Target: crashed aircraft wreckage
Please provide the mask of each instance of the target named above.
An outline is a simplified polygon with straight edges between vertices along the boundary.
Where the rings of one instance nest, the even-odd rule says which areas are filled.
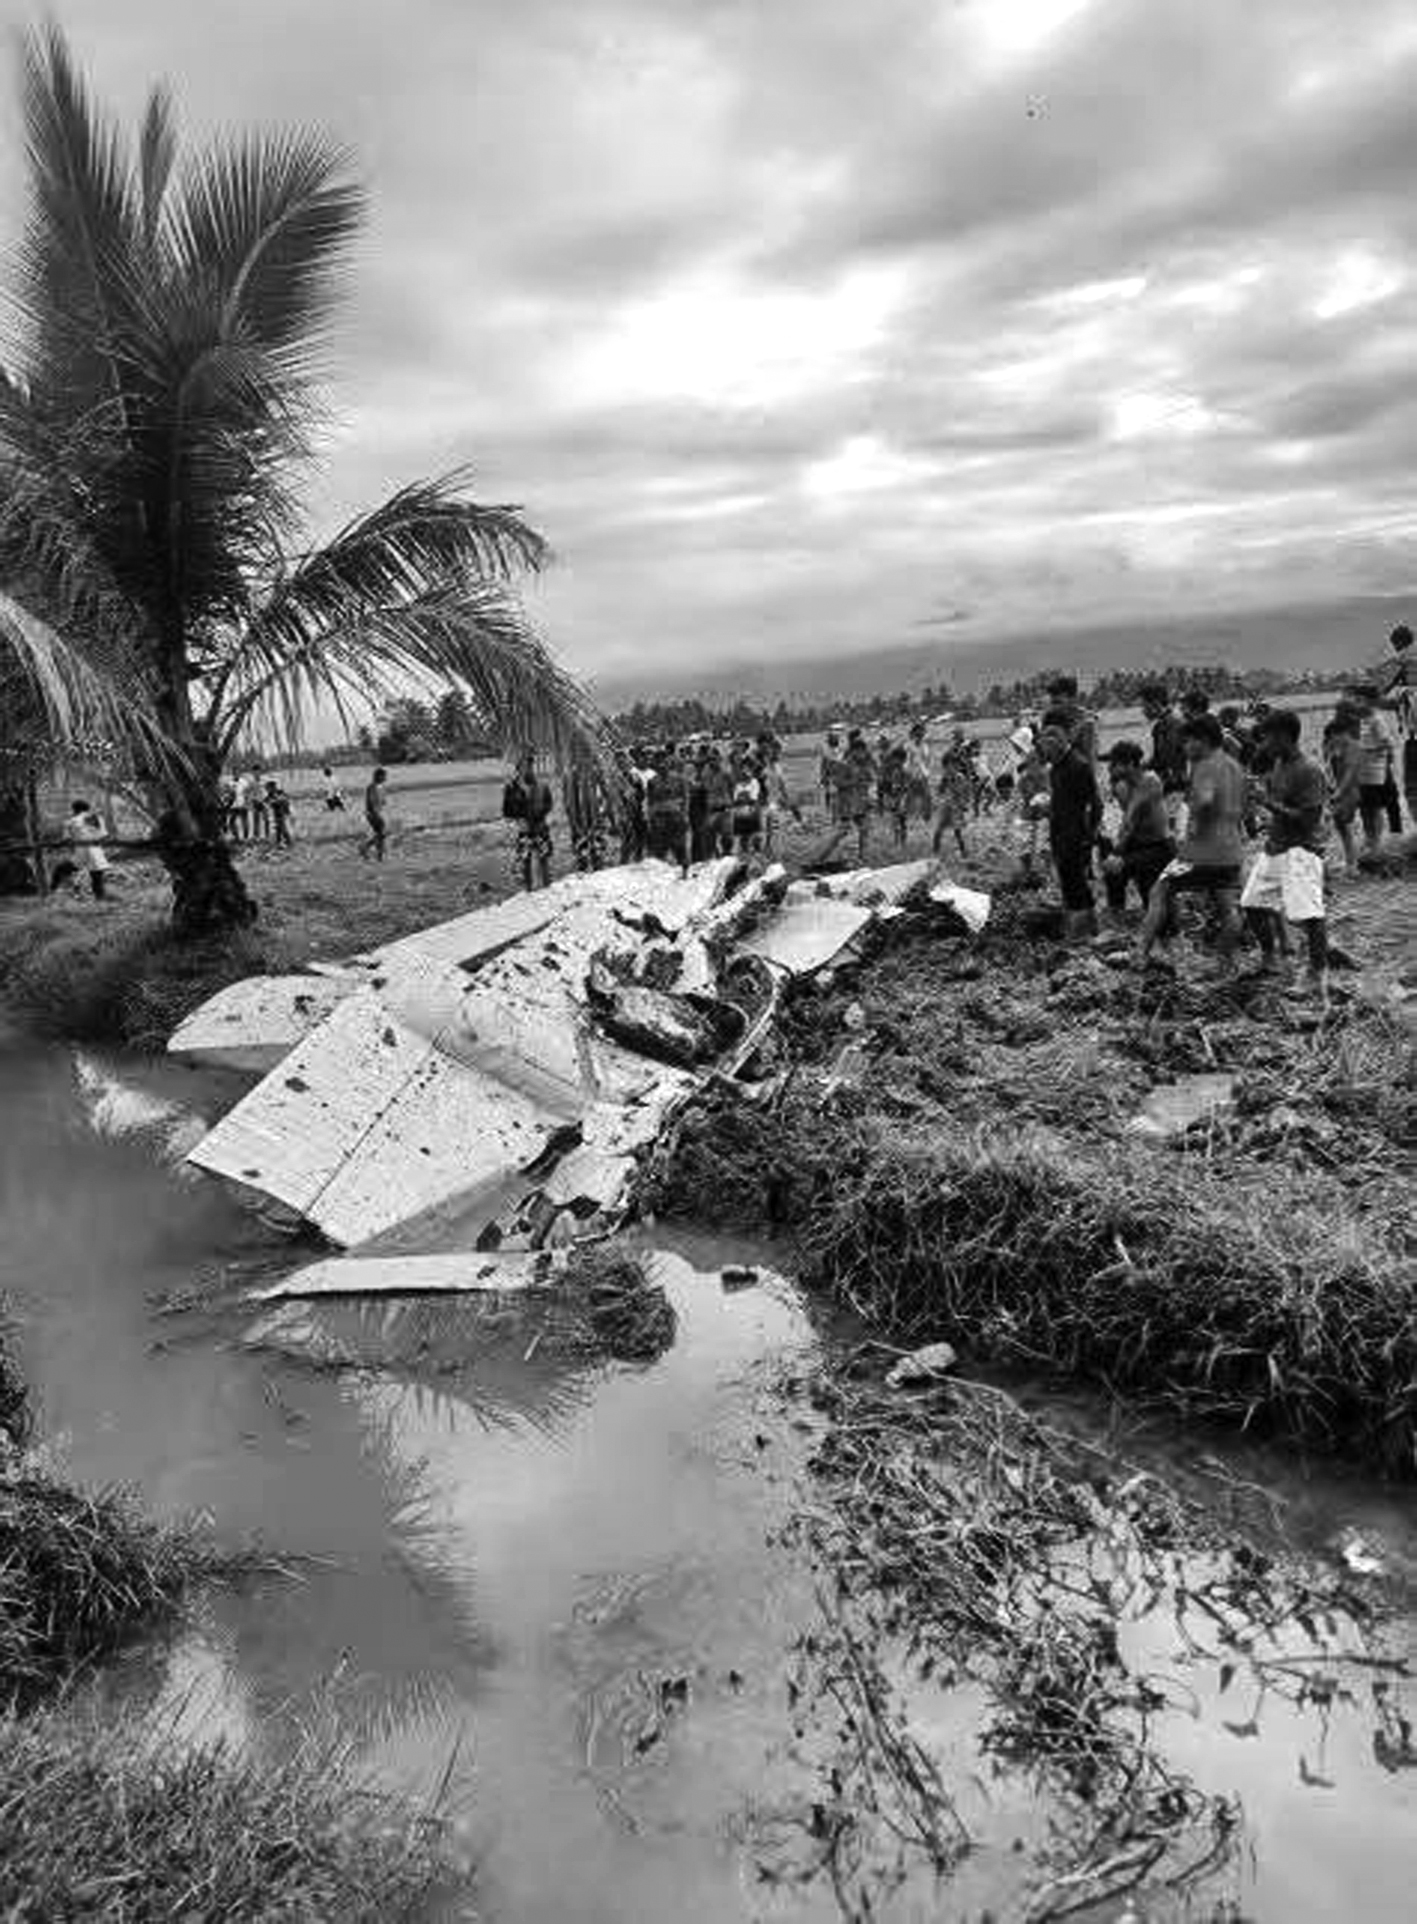
[[[727,858],[683,875],[657,860],[571,877],[307,975],[253,978],[221,991],[184,1022],[168,1043],[172,1055],[263,1077],[187,1156],[190,1164],[263,1197],[346,1250],[371,1247],[368,1259],[322,1261],[278,1286],[283,1294],[422,1287],[488,1289],[503,1266],[523,1280],[528,1256],[615,1226],[641,1155],[709,1074],[738,1075],[767,1041],[785,982],[820,971],[850,953],[865,931],[916,890],[953,907],[969,927],[981,926],[988,898],[935,880],[935,865],[923,861],[790,884],[778,866],[749,879],[743,863]],[[423,1281],[391,1255],[416,1249],[438,1274]],[[453,1219],[463,1253],[428,1255]]]

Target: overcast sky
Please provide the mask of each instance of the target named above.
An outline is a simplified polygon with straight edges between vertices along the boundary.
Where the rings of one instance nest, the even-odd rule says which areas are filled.
[[[373,0],[66,0],[57,11],[101,90],[130,110],[154,77],[171,78],[189,123],[313,120],[353,148],[374,198],[338,365],[339,424],[316,495],[326,519],[421,473],[472,460],[486,496],[523,502],[559,555],[535,606],[561,653],[581,671],[653,679],[657,665],[781,660],[951,637],[1407,588],[1417,519],[1417,13],[1408,0]],[[12,114],[3,118],[0,223],[14,235],[18,183]],[[0,0],[0,18],[22,23],[33,10]]]

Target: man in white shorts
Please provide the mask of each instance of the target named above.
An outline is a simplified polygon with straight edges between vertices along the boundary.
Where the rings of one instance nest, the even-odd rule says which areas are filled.
[[[1262,727],[1263,744],[1273,757],[1264,802],[1269,816],[1265,844],[1246,881],[1240,903],[1261,947],[1263,970],[1274,973],[1278,966],[1278,924],[1281,917],[1302,931],[1307,942],[1308,968],[1305,987],[1326,996],[1328,952],[1324,894],[1323,819],[1326,792],[1323,769],[1300,751],[1301,720],[1295,711],[1280,709],[1267,714]]]

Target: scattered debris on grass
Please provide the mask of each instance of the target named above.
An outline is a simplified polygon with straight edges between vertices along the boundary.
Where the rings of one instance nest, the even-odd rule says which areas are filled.
[[[647,1162],[641,1203],[648,1211],[794,1237],[809,1281],[830,1288],[891,1337],[916,1342],[939,1336],[994,1358],[1083,1380],[1410,1476],[1417,1473],[1417,1282],[1410,1158],[1417,1058],[1395,1017],[1355,1001],[1316,1029],[1300,1026],[1267,984],[1137,983],[1095,953],[1075,954],[1018,935],[1005,893],[1000,915],[976,942],[924,937],[901,917],[899,940],[822,993],[796,996],[785,1016],[793,1063],[765,1089],[710,1088]],[[1148,1140],[1130,1127],[1156,1083],[1198,1073],[1236,1078],[1234,1110],[1208,1113],[1167,1141]],[[865,1063],[849,1081],[834,1070],[846,1035]]]
[[[959,1730],[958,1710],[930,1729],[919,1718],[922,1691],[969,1691],[979,1704],[974,1746],[998,1773],[1022,1777],[1056,1814],[1020,1859],[1016,1914],[1038,1924],[1138,1891],[1209,1890],[1244,1847],[1243,1815],[1230,1798],[1203,1789],[1165,1761],[1167,1718],[1197,1714],[1198,1692],[1233,1696],[1237,1716],[1253,1722],[1266,1698],[1280,1698],[1321,1725],[1338,1703],[1371,1718],[1375,1745],[1407,1727],[1398,1694],[1407,1666],[1380,1649],[1381,1594],[1371,1585],[1290,1561],[1280,1544],[1227,1534],[1159,1481],[1043,1427],[999,1390],[957,1382],[906,1399],[848,1368],[819,1377],[814,1396],[827,1424],[789,1537],[809,1552],[820,1573],[824,1623],[801,1640],[790,1692],[800,1738],[830,1725],[823,1794],[807,1821],[813,1847],[801,1876],[829,1878],[844,1917],[876,1917],[881,1897],[924,1866],[942,1880],[954,1874],[976,1843],[938,1746],[941,1729]]]

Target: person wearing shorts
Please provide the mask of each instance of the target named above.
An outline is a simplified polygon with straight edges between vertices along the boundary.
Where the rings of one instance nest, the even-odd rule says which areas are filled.
[[[513,859],[515,873],[527,892],[549,885],[553,850],[550,823],[555,800],[549,785],[537,775],[535,751],[527,748],[519,757],[515,775],[503,791],[503,817],[516,824]]]
[[[1240,937],[1239,896],[1243,854],[1242,823],[1247,797],[1245,772],[1223,749],[1223,731],[1216,716],[1203,712],[1192,714],[1184,723],[1184,738],[1191,774],[1187,798],[1186,833],[1175,858],[1164,867],[1152,888],[1135,959],[1140,968],[1149,964],[1156,941],[1175,932],[1175,901],[1183,894],[1201,894],[1212,908],[1218,928],[1218,945],[1224,966],[1230,965]]]
[[[364,796],[364,810],[367,833],[359,845],[359,855],[365,859],[372,857],[380,862],[384,862],[387,842],[387,817],[386,813],[387,771],[381,766],[374,770]]]
[[[1280,920],[1287,921],[1304,933],[1309,965],[1304,988],[1326,994],[1328,957],[1322,834],[1326,784],[1322,768],[1300,752],[1302,722],[1295,710],[1273,710],[1265,722],[1265,736],[1273,751],[1273,763],[1266,787],[1268,826],[1264,847],[1246,880],[1240,903],[1260,945],[1264,972],[1276,971]]]
[[[1156,882],[1174,856],[1175,846],[1170,833],[1163,786],[1159,775],[1144,766],[1145,754],[1139,742],[1127,741],[1116,743],[1104,758],[1109,763],[1112,793],[1122,812],[1122,822],[1113,847],[1104,860],[1103,871],[1109,912],[1115,917],[1124,912],[1128,887],[1135,886],[1144,910]]]

